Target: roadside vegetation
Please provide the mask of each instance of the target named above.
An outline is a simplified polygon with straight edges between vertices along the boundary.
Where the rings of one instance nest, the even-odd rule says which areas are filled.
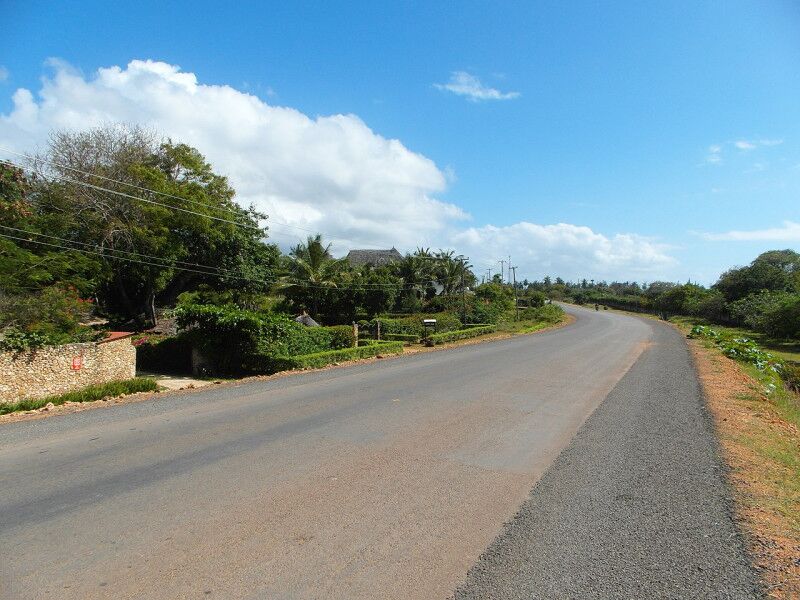
[[[377,264],[355,262],[334,256],[334,247],[317,233],[283,251],[270,241],[267,215],[235,203],[235,189],[194,148],[136,126],[111,125],[85,131],[53,132],[48,147],[21,165],[0,162],[0,351],[20,352],[45,346],[98,339],[106,329],[133,331],[139,369],[154,372],[233,377],[315,366],[399,352],[407,345],[438,344],[496,332],[527,333],[562,321],[561,308],[547,304],[545,293],[500,281],[479,282],[468,260],[447,249],[422,248]],[[434,325],[424,326],[423,319],[435,319]]]
[[[142,392],[151,392],[159,390],[155,379],[144,377],[138,377],[130,380],[116,381],[98,385],[94,385],[75,391],[59,395],[37,399],[28,399],[13,403],[0,403],[0,415],[21,411],[30,411],[40,409],[49,405],[57,406],[67,403],[75,403],[92,402],[104,399]]]

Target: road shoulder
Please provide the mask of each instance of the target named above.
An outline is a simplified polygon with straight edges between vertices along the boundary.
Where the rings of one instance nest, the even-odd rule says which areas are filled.
[[[459,600],[478,598],[597,598],[666,597],[759,598],[762,590],[733,517],[732,504],[712,420],[705,407],[701,390],[687,345],[678,330],[654,322],[654,341],[588,420],[535,487],[518,512],[467,575],[465,583],[453,594]]]

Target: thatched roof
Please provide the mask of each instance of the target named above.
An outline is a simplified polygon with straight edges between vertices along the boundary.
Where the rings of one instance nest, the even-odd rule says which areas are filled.
[[[346,257],[350,264],[354,266],[370,265],[373,266],[384,266],[402,260],[402,255],[394,247],[388,250],[382,249],[363,249],[351,250]]]

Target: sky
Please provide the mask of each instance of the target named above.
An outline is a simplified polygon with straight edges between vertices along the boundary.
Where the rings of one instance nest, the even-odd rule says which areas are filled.
[[[0,35],[0,159],[43,148],[53,129],[82,129],[114,122],[139,123],[197,147],[237,190],[237,200],[269,213],[270,239],[286,249],[311,232],[321,232],[339,256],[351,248],[452,249],[469,257],[479,275],[511,256],[518,279],[562,276],[566,279],[714,282],[720,273],[769,249],[800,247],[800,4],[791,2],[430,2],[161,2],[115,3],[0,0],[1,11],[15,23]]]

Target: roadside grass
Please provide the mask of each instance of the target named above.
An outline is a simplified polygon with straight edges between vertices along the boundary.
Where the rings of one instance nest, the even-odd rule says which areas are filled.
[[[110,382],[102,384],[89,386],[82,389],[60,395],[36,399],[23,400],[13,403],[0,404],[0,415],[21,411],[35,410],[43,407],[50,403],[56,406],[69,402],[76,403],[91,402],[108,398],[140,392],[156,391],[159,387],[154,379],[147,377],[139,377],[133,379]]]
[[[777,598],[800,598],[800,395],[786,388],[778,374],[768,369],[761,371],[754,365],[735,361],[725,356],[711,340],[702,338],[689,341],[697,361],[699,375],[703,384],[729,470],[728,477],[733,489],[737,507],[737,516],[747,535],[754,560],[766,584],[769,596]],[[793,344],[766,340],[740,328],[714,327],[721,335],[764,340],[764,347],[785,360],[800,359],[792,348]],[[673,318],[673,322],[685,333],[699,323],[697,319]]]

